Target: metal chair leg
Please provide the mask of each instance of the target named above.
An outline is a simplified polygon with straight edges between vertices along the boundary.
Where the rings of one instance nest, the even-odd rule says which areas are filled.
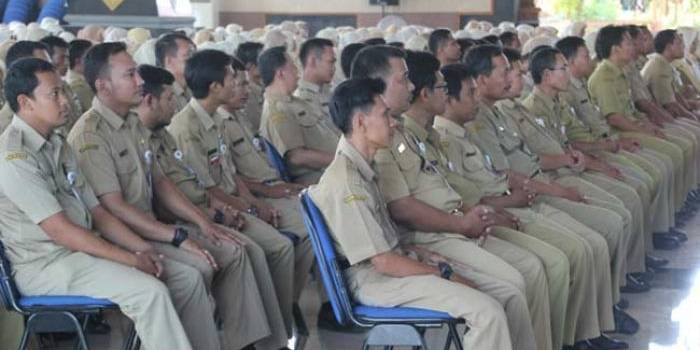
[[[25,326],[25,329],[23,333],[19,347],[19,350],[26,350],[28,340],[29,336],[29,324],[28,322]]]
[[[461,338],[457,330],[457,324],[451,321],[448,325],[449,332],[451,336],[450,337],[454,343],[454,346],[455,344],[457,350],[463,350],[463,346]]]

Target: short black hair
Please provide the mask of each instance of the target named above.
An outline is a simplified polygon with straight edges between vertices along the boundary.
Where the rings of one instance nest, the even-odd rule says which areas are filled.
[[[183,40],[187,42],[192,45],[195,45],[192,41],[188,36],[183,33],[179,32],[172,32],[162,36],[156,41],[155,46],[155,51],[156,65],[160,67],[164,67],[165,61],[166,56],[172,56],[176,55],[178,47],[177,40]]]
[[[433,53],[433,54],[437,54],[437,50],[443,45],[444,45],[446,41],[452,38],[452,34],[450,30],[445,28],[440,28],[432,31],[429,36],[428,45],[429,51]]]
[[[307,40],[301,45],[299,53],[299,58],[301,63],[303,67],[306,67],[306,61],[308,57],[312,54],[319,58],[321,57],[326,47],[330,47],[333,48],[334,46],[333,42],[330,40],[322,38],[312,38]]]
[[[460,39],[456,39],[460,47],[461,53],[460,57],[461,57],[460,61],[463,61],[467,51],[471,48],[477,45],[477,41],[473,39],[467,38],[458,38]]]
[[[352,119],[359,110],[367,111],[374,105],[376,96],[383,94],[386,86],[384,82],[380,79],[364,78],[350,78],[339,84],[334,90],[329,105],[329,112],[334,123],[345,135],[349,135],[352,131]]]
[[[673,29],[668,29],[660,31],[656,34],[654,40],[654,44],[655,52],[661,54],[666,49],[668,45],[671,45],[674,39],[677,35],[677,31]]]
[[[503,55],[503,50],[500,46],[489,44],[479,45],[472,48],[467,52],[464,59],[464,63],[468,68],[473,77],[477,77],[481,75],[489,76],[494,68],[492,58]]]
[[[561,39],[554,45],[564,56],[568,60],[569,60],[576,56],[576,55],[580,47],[586,47],[586,43],[584,39],[580,37],[574,36],[568,36]]]
[[[264,87],[266,87],[273,83],[277,71],[287,64],[288,59],[286,53],[286,48],[282,46],[277,47],[273,47],[266,50],[261,53],[258,59],[258,68],[260,72],[262,82]]]
[[[97,93],[95,83],[97,79],[108,71],[109,67],[109,58],[114,55],[127,51],[126,44],[122,42],[110,42],[108,43],[103,43],[92,46],[87,52],[85,56],[84,63],[85,67],[84,72],[85,78],[92,90]]]
[[[626,30],[633,39],[636,39],[641,33],[642,35],[642,26],[633,25],[629,25],[625,27]],[[647,28],[645,27],[644,27],[645,29]]]
[[[236,50],[235,55],[247,68],[251,65],[257,65],[257,61],[260,54],[264,47],[263,43],[255,42],[245,42],[240,44]]]
[[[246,70],[246,68],[244,64],[238,58],[234,57],[231,56],[231,66],[234,71],[239,72],[245,72]]]
[[[385,45],[375,45],[373,46],[368,46],[360,50],[353,61],[351,69],[351,76],[354,78],[380,78],[384,79],[390,72],[391,68],[389,61],[392,58],[396,58],[405,59],[406,55],[405,51],[396,47]]]
[[[370,38],[363,41],[365,44],[370,46],[377,45],[386,45],[386,40],[382,38]]]
[[[410,81],[415,87],[412,93],[412,102],[414,102],[424,88],[432,91],[437,80],[435,73],[440,70],[440,61],[431,53],[423,51],[407,51],[406,56],[406,61],[408,69]]]
[[[403,49],[405,48],[405,44],[403,42],[397,41],[391,41],[393,42],[388,42],[387,45],[392,46]]]
[[[503,53],[504,55],[508,60],[511,64],[516,61],[520,61],[522,60],[522,56],[519,50],[518,50],[511,48],[505,47],[507,48],[503,48]]]
[[[605,59],[609,58],[612,52],[612,46],[620,46],[624,39],[624,35],[627,31],[625,27],[612,25],[608,25],[600,29],[595,42],[595,46],[596,54],[599,59]]]
[[[531,56],[529,66],[532,77],[535,84],[540,84],[542,80],[545,70],[553,69],[556,63],[556,55],[561,54],[559,50],[550,47],[548,48],[544,48],[538,51]]]
[[[195,53],[186,61],[185,70],[185,77],[187,85],[190,89],[194,98],[199,99],[206,98],[209,94],[210,86],[213,82],[223,84],[227,69],[231,65],[232,57],[221,51],[217,50],[207,49]]]
[[[49,50],[47,45],[41,42],[23,40],[17,42],[10,47],[7,52],[5,61],[6,67],[10,67],[14,62],[21,58],[32,57],[35,50],[45,50],[48,54]]]
[[[69,68],[73,69],[77,64],[78,60],[82,59],[86,52],[92,46],[92,42],[85,40],[81,39],[77,39],[70,42],[69,47],[68,53],[69,59]]]
[[[50,35],[52,36],[47,36],[41,39],[40,42],[44,43],[50,56],[53,56],[55,48],[61,48],[68,49],[69,45],[63,38],[56,36]]]
[[[474,78],[469,69],[465,65],[460,63],[446,65],[440,69],[445,79],[447,87],[447,94],[448,96],[457,100],[460,100],[460,97],[462,89],[462,82],[468,79]]]
[[[143,85],[143,97],[149,94],[159,98],[164,89],[164,85],[173,85],[175,77],[168,71],[162,68],[145,64],[138,67],[138,74],[144,82]]]
[[[33,93],[39,84],[37,73],[48,72],[55,72],[55,68],[51,63],[44,60],[32,57],[19,59],[11,65],[6,75],[4,82],[4,95],[6,100],[13,112],[19,112],[19,105],[17,99],[18,96],[23,95],[33,97]]]
[[[351,43],[344,47],[341,53],[340,61],[341,63],[341,68],[346,78],[349,78],[351,73],[351,67],[353,62],[359,51],[367,46],[366,44],[362,43]]]
[[[501,42],[504,47],[509,47],[518,40],[519,40],[517,33],[510,31],[504,31],[499,37],[500,42]]]
[[[486,43],[501,46],[503,46],[498,36],[493,34],[483,37],[481,40]]]

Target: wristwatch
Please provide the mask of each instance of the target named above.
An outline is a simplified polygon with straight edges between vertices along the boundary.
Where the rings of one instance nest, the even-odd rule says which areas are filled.
[[[179,248],[182,243],[186,240],[188,239],[188,231],[181,227],[176,227],[175,230],[174,235],[172,239],[171,244],[176,247]]]
[[[441,262],[437,264],[440,271],[440,277],[449,281],[453,273],[453,268],[448,263],[444,262]]]

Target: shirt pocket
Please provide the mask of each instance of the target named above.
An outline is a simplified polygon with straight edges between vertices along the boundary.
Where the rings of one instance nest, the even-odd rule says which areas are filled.
[[[424,163],[419,156],[407,150],[402,153],[395,154],[396,159],[400,170],[403,175],[408,187],[412,190],[416,188],[418,183],[418,177],[421,171],[421,164]]]
[[[243,156],[247,155],[253,151],[253,146],[242,136],[238,138],[234,138],[234,140],[232,143],[232,150],[235,155],[239,156]]]
[[[479,172],[484,169],[483,158],[479,160],[480,155],[474,151],[474,153],[466,152],[464,156],[463,166],[467,173],[475,173]]]
[[[135,154],[134,155],[134,151],[124,146],[117,146],[115,150],[115,165],[117,173],[121,175],[125,175],[133,173],[137,168],[137,164],[136,162],[140,160],[141,155]]]

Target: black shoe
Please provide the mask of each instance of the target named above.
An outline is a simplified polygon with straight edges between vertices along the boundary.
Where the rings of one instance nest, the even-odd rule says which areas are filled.
[[[620,292],[625,293],[641,293],[648,292],[651,288],[649,284],[641,280],[635,278],[628,274],[626,277],[626,285],[620,288]]]
[[[639,329],[639,322],[620,308],[613,307],[614,318],[615,322],[615,333],[628,334],[635,334]]]
[[[363,328],[356,326],[351,322],[345,325],[338,323],[334,315],[331,304],[328,302],[322,304],[318,314],[318,320],[317,325],[319,328],[331,331],[340,332],[361,333],[365,331]]]
[[[650,271],[645,271],[647,272],[640,272],[630,273],[629,275],[635,279],[643,282],[646,284],[650,284],[650,282],[654,279],[655,275],[654,272]]]
[[[616,305],[615,303],[615,306],[623,310],[626,310],[629,306],[629,302],[627,299],[621,298],[620,299]]]
[[[666,250],[672,250],[680,248],[680,241],[675,237],[667,233],[653,233],[653,244],[655,249]]]
[[[647,268],[658,269],[664,267],[669,264],[669,260],[668,259],[662,258],[647,254],[645,258],[645,263]]]
[[[565,346],[564,349],[567,350],[596,350],[593,346],[589,344],[587,340],[577,342],[572,346]]]
[[[625,342],[608,337],[604,335],[597,338],[589,339],[588,342],[594,349],[599,350],[619,350],[628,349],[629,345]]]
[[[669,234],[673,235],[675,237],[681,242],[685,242],[688,240],[688,236],[687,235],[684,231],[680,230],[677,228],[674,227],[669,230]]]

